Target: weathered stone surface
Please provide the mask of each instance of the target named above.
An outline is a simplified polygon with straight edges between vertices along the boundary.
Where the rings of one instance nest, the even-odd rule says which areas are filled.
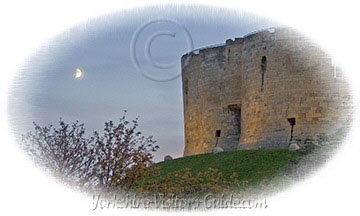
[[[224,151],[221,147],[216,147],[212,149],[212,153],[216,154]]]
[[[173,160],[173,159],[170,155],[166,155],[164,158],[164,161]]]
[[[265,31],[232,40],[227,40],[226,45],[201,50],[196,54],[191,52],[182,57],[182,69],[184,112],[185,142],[184,156],[211,152],[216,145],[226,150],[251,149],[288,148],[291,134],[291,127],[287,118],[297,118],[293,133],[294,139],[304,140],[315,136],[320,133],[330,133],[346,123],[351,110],[351,97],[348,85],[340,69],[334,67],[330,56],[302,35],[288,28],[278,28],[273,31]],[[336,69],[336,78],[333,76]]]
[[[300,149],[300,147],[297,143],[297,142],[293,140],[293,142],[292,140],[289,146],[289,150],[291,151],[295,151]]]

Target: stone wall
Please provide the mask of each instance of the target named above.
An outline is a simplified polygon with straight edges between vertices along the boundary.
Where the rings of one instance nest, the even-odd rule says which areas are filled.
[[[200,50],[198,54],[192,52],[182,56],[182,69],[185,129],[185,145],[184,156],[211,152],[216,145],[226,150],[278,148],[287,148],[289,144],[291,127],[288,118],[296,118],[293,135],[295,140],[302,140],[313,137],[320,133],[332,133],[340,126],[344,124],[350,114],[350,93],[345,78],[341,76],[341,72],[337,67],[337,77],[333,76],[335,68],[331,65],[331,58],[323,50],[303,36],[293,30],[286,28],[279,28],[272,30],[267,30],[232,40],[228,40],[225,45]]]

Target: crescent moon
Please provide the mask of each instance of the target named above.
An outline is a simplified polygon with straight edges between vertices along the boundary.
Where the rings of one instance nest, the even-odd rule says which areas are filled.
[[[77,67],[75,74],[75,78],[80,78],[82,75],[82,71],[78,68]]]

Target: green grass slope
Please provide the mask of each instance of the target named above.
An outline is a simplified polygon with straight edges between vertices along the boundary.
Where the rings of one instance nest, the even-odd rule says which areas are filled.
[[[193,174],[206,171],[209,168],[214,168],[219,170],[225,178],[230,180],[230,177],[234,172],[238,174],[238,179],[241,181],[248,181],[246,188],[248,189],[253,187],[261,190],[265,187],[268,188],[274,184],[274,180],[281,180],[282,183],[287,180],[286,171],[299,157],[298,153],[283,149],[278,149],[274,150],[247,150],[222,152],[217,154],[203,154],[185,157],[158,163],[156,165],[161,167],[161,175],[163,176],[174,171],[184,168],[190,168]]]

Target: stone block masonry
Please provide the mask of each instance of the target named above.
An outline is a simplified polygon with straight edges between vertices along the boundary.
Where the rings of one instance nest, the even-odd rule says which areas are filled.
[[[225,45],[202,49],[197,52],[191,52],[181,57],[182,69],[184,112],[185,142],[184,156],[211,152],[213,148],[220,147],[225,150],[288,148],[291,136],[291,126],[288,119],[294,118],[296,122],[293,128],[293,139],[301,141],[312,138],[318,134],[332,133],[338,128],[346,124],[351,113],[351,96],[348,84],[340,69],[333,66],[331,57],[315,44],[302,35],[289,28],[278,28],[270,30],[266,30],[231,40],[227,40]]]

